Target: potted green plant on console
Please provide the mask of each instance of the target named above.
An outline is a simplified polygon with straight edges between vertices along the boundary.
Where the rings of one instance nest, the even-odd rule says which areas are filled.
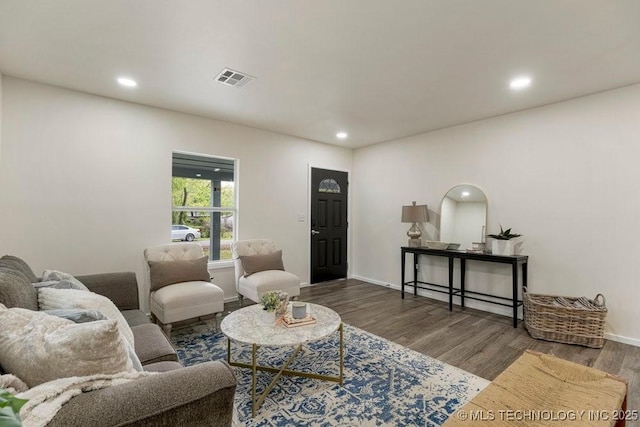
[[[497,255],[505,255],[509,256],[513,255],[518,251],[519,247],[522,243],[521,234],[511,233],[511,228],[504,230],[502,226],[500,226],[500,234],[489,234],[488,237],[493,238],[492,247],[492,254]]]

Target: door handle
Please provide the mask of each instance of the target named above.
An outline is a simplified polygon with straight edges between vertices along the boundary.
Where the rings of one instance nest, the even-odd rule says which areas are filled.
[[[320,232],[315,230],[311,230],[311,234],[314,235],[320,234]]]

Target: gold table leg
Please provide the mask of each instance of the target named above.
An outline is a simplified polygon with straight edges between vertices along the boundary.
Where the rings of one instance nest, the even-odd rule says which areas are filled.
[[[302,344],[299,344],[281,368],[276,368],[257,364],[257,351],[259,346],[255,344],[252,345],[252,364],[240,362],[231,361],[231,340],[228,338],[227,353],[227,361],[229,365],[244,368],[248,368],[252,370],[252,417],[255,417],[256,411],[264,401],[269,392],[274,388],[277,381],[282,375],[293,376],[336,382],[343,386],[344,374],[344,332],[343,325],[341,322],[338,329],[339,333],[339,377],[291,370],[287,369],[295,357],[302,348]],[[276,375],[257,399],[256,398],[257,371],[262,371],[276,373]]]
[[[255,415],[257,408],[255,396],[256,394],[257,372],[257,345],[253,343],[252,348],[252,417],[255,417]]]
[[[339,330],[340,341],[339,344],[339,373],[340,371],[339,377],[340,381],[339,382],[340,385],[343,385],[343,380],[344,376],[343,372],[344,368],[343,369],[344,364],[343,335],[343,323],[340,323]]]

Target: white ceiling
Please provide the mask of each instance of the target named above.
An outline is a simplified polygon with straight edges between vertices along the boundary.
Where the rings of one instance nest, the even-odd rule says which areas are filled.
[[[348,147],[359,147],[640,82],[640,0],[320,0],[227,1],[209,0],[0,0],[0,73],[110,97],[190,113]],[[213,79],[225,66],[258,77],[240,89],[219,84]],[[534,79],[531,88],[518,92],[508,90],[509,78],[526,73]],[[121,88],[114,80],[121,75],[133,77],[140,85],[134,89]],[[334,136],[341,129],[350,135],[342,142]]]

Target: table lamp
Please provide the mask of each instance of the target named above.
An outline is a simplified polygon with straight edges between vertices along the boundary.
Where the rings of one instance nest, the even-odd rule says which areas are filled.
[[[402,217],[401,221],[404,223],[412,223],[412,225],[408,231],[407,234],[409,238],[408,245],[410,247],[421,247],[421,233],[420,229],[416,224],[426,222],[429,220],[428,214],[427,205],[416,205],[416,201],[412,201],[412,205],[402,206]]]

